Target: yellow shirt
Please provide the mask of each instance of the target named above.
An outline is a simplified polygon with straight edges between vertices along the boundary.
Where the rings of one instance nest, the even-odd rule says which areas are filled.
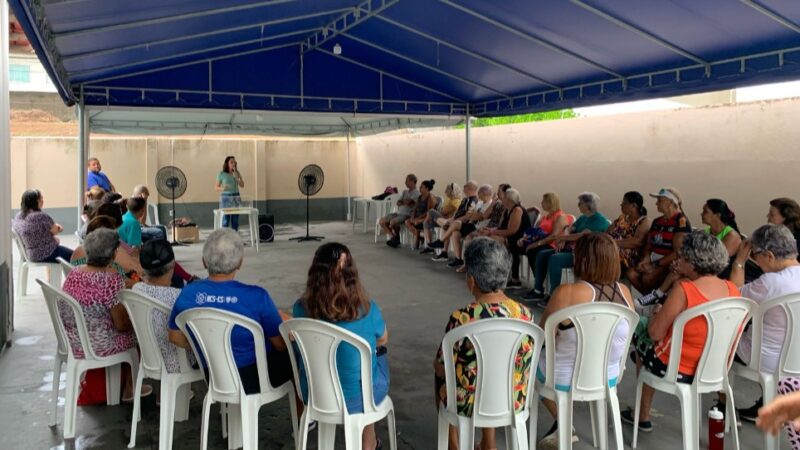
[[[441,211],[443,216],[448,217],[448,218],[454,215],[461,203],[463,199],[459,198],[449,198],[445,197],[444,204]]]

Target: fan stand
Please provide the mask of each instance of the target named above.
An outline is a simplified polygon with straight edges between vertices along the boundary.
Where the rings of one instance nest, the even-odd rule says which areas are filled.
[[[172,218],[172,242],[170,243],[172,247],[179,246],[186,246],[188,245],[177,240],[176,238],[177,232],[176,234],[177,225],[176,227],[175,206],[175,187],[174,183],[171,187],[172,191],[172,208],[171,212]]]
[[[310,196],[309,193],[310,189],[310,185],[307,184],[305,191],[307,199],[306,218],[306,235],[297,237],[290,238],[289,240],[295,240],[299,242],[312,241],[320,241],[325,238],[321,236],[310,236],[310,229],[309,220],[310,216],[309,201]]]

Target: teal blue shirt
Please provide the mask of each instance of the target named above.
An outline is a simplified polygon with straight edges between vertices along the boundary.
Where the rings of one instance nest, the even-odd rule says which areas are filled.
[[[576,220],[572,227],[572,233],[578,233],[587,230],[594,232],[605,232],[610,225],[610,221],[604,216],[598,212],[591,216],[582,215]]]
[[[140,222],[136,218],[129,210],[123,216],[123,220],[122,224],[118,230],[118,234],[120,235],[120,239],[129,245],[134,247],[138,247],[142,245],[141,226]]]
[[[217,181],[222,183],[223,189],[222,193],[231,194],[239,194],[239,188],[237,179],[233,175],[229,174],[231,173],[220,171],[217,177]]]

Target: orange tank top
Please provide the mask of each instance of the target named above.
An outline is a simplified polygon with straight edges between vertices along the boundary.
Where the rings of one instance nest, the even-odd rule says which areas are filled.
[[[679,373],[687,375],[694,375],[707,338],[708,326],[704,317],[696,317],[685,324],[679,368]],[[709,301],[691,281],[685,281],[680,283],[687,300],[687,309],[703,304]],[[665,339],[657,343],[655,349],[655,354],[665,365],[669,362],[671,339],[673,329],[671,325]],[[740,293],[737,287],[731,282],[726,280],[729,297],[739,297]]]

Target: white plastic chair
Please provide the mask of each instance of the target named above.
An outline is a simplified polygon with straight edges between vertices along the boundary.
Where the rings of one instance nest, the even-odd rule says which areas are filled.
[[[186,353],[183,349],[178,349],[180,373],[168,373],[166,367],[152,319],[152,315],[160,313],[168,317],[171,310],[161,303],[145,295],[129,290],[120,292],[120,298],[128,313],[136,333],[141,353],[140,366],[136,379],[134,392],[140,392],[144,378],[160,380],[160,402],[159,449],[171,449],[173,438],[173,423],[187,420],[189,415],[190,384],[204,379],[200,369],[192,369],[188,361]],[[129,448],[135,447],[138,420],[140,416],[141,400],[140,396],[135,396]]]
[[[526,421],[529,416],[535,416],[537,406],[534,394],[535,372],[544,339],[544,331],[537,325],[517,319],[499,318],[479,320],[453,329],[445,335],[442,342],[447,398],[447,405],[440,405],[438,417],[438,450],[448,449],[448,431],[450,424],[458,427],[460,449],[470,449],[474,448],[474,433],[476,427],[489,428],[505,427],[508,448],[516,450],[526,449],[528,444]],[[469,417],[460,415],[457,410],[455,365],[452,356],[454,344],[468,338],[474,348],[477,365],[477,377],[475,385],[473,415]],[[533,339],[530,373],[526,403],[520,412],[516,412],[514,407],[515,387],[515,364],[521,341],[527,337]]]
[[[745,324],[757,308],[757,304],[751,300],[739,297],[729,297],[708,302],[686,310],[679,314],[674,322],[670,345],[670,355],[665,376],[661,379],[644,368],[640,371],[637,383],[632,447],[637,448],[638,428],[642,387],[645,382],[655,389],[678,397],[681,404],[683,446],[685,450],[699,449],[701,414],[700,416],[701,394],[725,391],[727,408],[725,414],[727,431],[730,419],[734,417],[735,409],[733,391],[728,380],[728,374],[738,342]],[[692,384],[677,382],[684,330],[685,325],[694,318],[705,318],[708,325],[708,332],[706,342],[700,357]],[[735,448],[740,449],[737,427],[733,425],[732,430]]]
[[[293,432],[297,434],[297,414],[292,382],[288,381],[279,386],[273,386],[268,378],[265,338],[261,326],[255,321],[241,315],[214,308],[201,307],[187,310],[176,316],[176,322],[183,333],[194,338],[189,340],[199,362],[203,354],[208,367],[202,369],[208,372],[208,391],[204,400],[201,436],[201,449],[207,449],[210,406],[216,402],[227,403],[228,419],[228,449],[242,447],[246,450],[255,450],[258,446],[258,410],[264,405],[288,396]],[[247,395],[244,391],[231,347],[231,333],[235,327],[241,327],[250,332],[253,337],[261,392]]]
[[[333,450],[335,441],[335,429],[338,424],[343,425],[347,450],[362,450],[362,431],[366,426],[387,418],[389,433],[389,446],[391,450],[397,450],[393,403],[388,394],[380,404],[375,405],[372,381],[372,355],[374,351],[364,339],[340,327],[318,320],[301,318],[290,320],[281,324],[279,329],[286,342],[296,344],[305,369],[308,389],[308,396],[305,409],[300,421],[300,431],[297,442],[297,450],[305,450],[307,446],[309,424],[316,419],[318,423],[318,449],[323,450]],[[361,386],[364,409],[362,413],[348,414],[336,364],[336,351],[342,343],[350,344],[360,352]],[[298,395],[302,395],[300,390],[299,363],[294,351],[290,353]]]
[[[741,377],[760,384],[763,394],[763,403],[766,405],[772,402],[777,392],[777,381],[785,377],[800,377],[800,327],[795,325],[800,325],[800,294],[790,294],[765,301],[759,305],[753,314],[752,323],[752,342],[750,360],[746,366],[737,362],[733,363],[732,372]],[[760,371],[763,324],[763,320],[766,313],[775,308],[781,308],[787,319],[786,334],[781,350],[778,364],[774,373]],[[780,438],[764,432],[764,449],[769,450],[776,450],[780,448]]]
[[[623,443],[617,387],[624,373],[627,351],[622,352],[619,362],[619,372],[615,386],[609,386],[608,369],[610,362],[610,353],[618,326],[624,321],[628,321],[629,331],[623,349],[628,348],[638,321],[639,317],[631,308],[607,302],[594,302],[572,306],[558,311],[549,316],[545,324],[545,383],[537,383],[537,391],[540,395],[557,403],[558,417],[559,449],[572,449],[573,401],[591,402],[592,430],[594,445],[604,450],[608,448],[608,431],[606,401],[611,407],[617,449],[623,449]],[[559,324],[566,320],[572,321],[577,338],[577,348],[575,362],[569,392],[555,389],[555,337]],[[530,448],[534,449],[537,427],[537,410],[533,407],[530,420],[531,434]]]
[[[48,282],[55,286],[61,286],[61,269],[58,263],[53,263],[33,262],[29,260],[27,253],[22,240],[16,231],[12,229],[11,234],[20,255],[20,264],[17,288],[17,292],[22,296],[27,296],[27,290],[29,271],[30,268],[42,267],[47,269],[48,275]]]
[[[160,225],[160,223],[157,205],[147,202],[147,218],[146,220],[148,225]]]
[[[375,225],[375,242],[376,244],[381,233],[380,220],[385,216],[397,210],[397,202],[400,198],[402,194],[398,193],[396,194],[392,194],[386,197],[383,203],[376,213],[377,217]]]
[[[61,290],[39,279],[36,279],[42,290],[54,328],[58,344],[55,360],[52,397],[53,411],[50,421],[50,426],[56,426],[57,420],[58,392],[61,366],[65,361],[67,366],[65,402],[64,406],[65,412],[63,436],[65,440],[75,438],[75,424],[78,393],[82,374],[90,369],[105,368],[106,380],[106,397],[108,405],[118,405],[120,400],[121,363],[130,364],[134,378],[138,372],[138,355],[135,348],[106,357],[101,357],[96,355],[89,339],[88,331],[80,304],[73,298]],[[75,358],[59,313],[58,302],[70,309],[74,316],[80,342],[85,355],[83,359]]]
[[[69,262],[60,257],[57,257],[56,259],[61,268],[63,274],[64,280],[68,276],[71,271],[72,271],[73,267]]]

